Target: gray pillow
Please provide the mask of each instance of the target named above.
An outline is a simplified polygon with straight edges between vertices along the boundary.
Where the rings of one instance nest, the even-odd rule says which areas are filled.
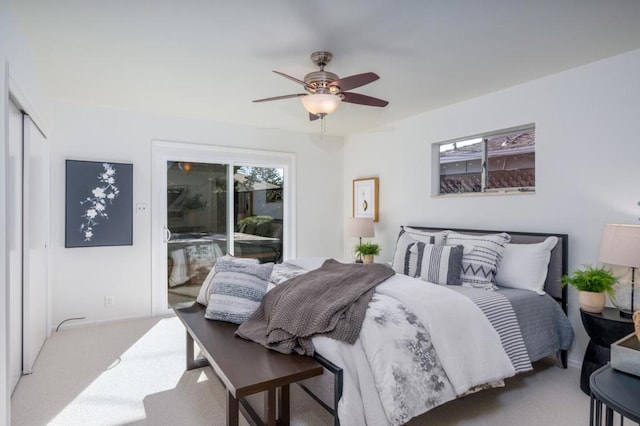
[[[273,263],[261,264],[253,264],[230,259],[232,260],[219,260],[215,266],[215,273],[212,280],[212,291],[205,314],[206,318],[239,324],[245,321],[259,306],[266,292],[269,278],[272,272]]]

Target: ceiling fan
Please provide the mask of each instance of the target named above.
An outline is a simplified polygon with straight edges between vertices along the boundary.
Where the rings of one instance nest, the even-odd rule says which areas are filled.
[[[322,119],[337,108],[341,102],[378,107],[384,107],[388,105],[388,101],[357,93],[349,92],[349,90],[363,86],[379,79],[377,74],[370,72],[339,78],[336,74],[324,70],[324,67],[332,60],[332,53],[324,51],[319,51],[311,54],[311,60],[320,70],[309,73],[301,80],[278,71],[273,72],[297,83],[302,85],[307,93],[302,93],[286,95],[254,100],[253,102],[263,102],[300,97],[305,108],[309,113],[309,120]]]

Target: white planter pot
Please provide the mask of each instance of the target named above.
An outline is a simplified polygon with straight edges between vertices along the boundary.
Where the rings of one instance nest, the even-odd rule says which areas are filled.
[[[604,292],[598,292],[578,291],[578,298],[580,306],[584,311],[592,313],[599,313],[603,311],[605,304],[606,299]]]

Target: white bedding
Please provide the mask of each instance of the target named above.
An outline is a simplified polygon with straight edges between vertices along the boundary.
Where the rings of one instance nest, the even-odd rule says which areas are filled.
[[[343,394],[338,406],[338,414],[341,424],[350,426],[369,425],[400,425],[437,406],[484,386],[503,386],[502,379],[513,376],[516,372],[514,365],[505,351],[499,335],[480,308],[468,297],[445,286],[433,284],[401,274],[396,274],[378,286],[367,311],[359,338],[354,345],[321,336],[312,338],[316,352],[343,369]],[[296,271],[287,271],[287,263],[310,271],[319,267],[326,258],[299,258],[282,265],[284,278]]]
[[[468,298],[443,286],[425,283],[401,274],[397,274],[377,287],[377,292],[397,299],[417,315],[420,321],[429,332],[434,345],[449,379],[457,395],[461,395],[475,386],[515,375],[515,370],[502,345],[499,335],[479,308]]]
[[[447,288],[398,274],[379,285],[368,310],[358,341],[353,345],[320,336],[314,338],[313,342],[318,353],[344,369],[343,394],[337,411],[342,425],[399,425],[418,415],[468,392],[478,385],[499,385],[504,378],[515,375],[514,368],[503,348],[499,336],[479,308],[468,298]]]

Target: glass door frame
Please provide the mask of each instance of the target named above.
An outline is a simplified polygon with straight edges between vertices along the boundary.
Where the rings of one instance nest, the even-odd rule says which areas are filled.
[[[281,168],[284,174],[283,201],[283,261],[296,257],[295,186],[295,153],[237,148],[221,146],[157,140],[152,140],[151,221],[151,241],[152,245],[151,256],[151,311],[153,316],[162,315],[173,312],[168,306],[167,287],[167,204],[167,161],[179,161],[199,163],[228,164],[228,181],[233,189],[233,176],[234,166],[247,166]],[[233,254],[233,241],[234,213],[227,215],[227,230],[228,234],[227,252]],[[227,191],[227,206],[234,207],[234,191]]]

